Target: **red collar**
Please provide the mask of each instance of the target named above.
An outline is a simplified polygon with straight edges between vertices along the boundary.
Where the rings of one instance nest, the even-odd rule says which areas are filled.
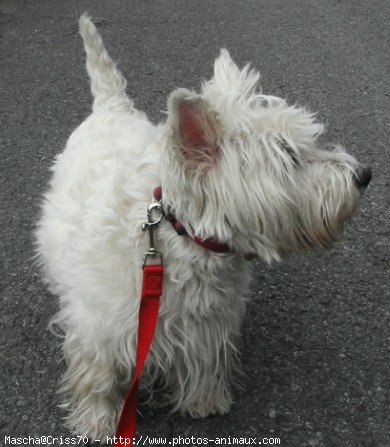
[[[232,251],[228,244],[221,242],[216,239],[212,238],[203,239],[195,235],[188,233],[183,224],[183,223],[177,220],[175,216],[170,208],[164,213],[166,218],[172,225],[178,235],[183,236],[187,236],[200,246],[206,249],[214,252],[223,253],[229,253]],[[154,197],[157,201],[162,202],[162,187],[156,187],[153,192]]]

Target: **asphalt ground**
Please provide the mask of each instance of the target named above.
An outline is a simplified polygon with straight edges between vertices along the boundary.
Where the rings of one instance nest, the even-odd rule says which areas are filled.
[[[45,0],[39,1],[1,0],[0,5],[0,124],[1,150],[0,221],[1,245],[0,446],[5,445],[5,436],[67,436],[55,391],[63,368],[59,342],[46,328],[57,307],[55,298],[46,291],[31,258],[33,253],[31,232],[38,217],[40,198],[46,187],[52,158],[62,149],[70,133],[90,113],[91,101],[82,47],[77,28],[77,16],[86,9],[93,15],[110,51],[129,81],[128,93],[155,123],[163,119],[167,95],[176,87],[198,88],[202,80],[211,76],[213,61],[221,47],[227,47],[239,65],[251,61],[262,73],[263,92],[284,97],[319,112],[317,117],[328,126],[323,142],[340,143],[373,170],[373,178],[360,209],[335,249],[291,256],[281,265],[255,264],[247,315],[243,327],[242,354],[246,389],[237,395],[230,415],[197,420],[168,414],[166,410],[143,409],[138,428],[142,436],[221,437],[279,437],[283,446],[390,447],[390,360],[389,237],[390,233],[389,172],[389,90],[389,35],[390,1],[253,0],[179,1],[147,0],[75,1]]]

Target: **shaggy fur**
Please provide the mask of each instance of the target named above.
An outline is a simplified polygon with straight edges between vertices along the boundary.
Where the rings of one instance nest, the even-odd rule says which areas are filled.
[[[186,237],[178,236],[169,222],[164,221],[159,230],[157,243],[164,256],[166,275],[157,331],[141,386],[153,397],[157,387],[162,403],[195,417],[228,413],[232,402],[232,388],[241,375],[236,343],[245,306],[243,294],[248,280],[248,265],[243,256],[252,252],[268,262],[281,259],[286,253],[318,246],[329,247],[340,233],[344,222],[354,213],[365,185],[359,163],[340,148],[329,151],[319,150],[316,140],[323,128],[307,110],[289,105],[282,99],[256,92],[259,74],[247,66],[240,71],[225,49],[215,61],[213,80],[203,83],[200,94],[180,88],[169,97],[167,122],[155,127],[125,94],[126,83],[107,53],[93,24],[84,14],[79,22],[87,56],[87,68],[94,97],[93,112],[72,134],[63,153],[58,155],[52,169],[53,175],[36,235],[39,255],[50,290],[59,296],[61,309],[53,320],[65,331],[63,348],[68,368],[63,378],[64,406],[69,409],[68,424],[77,433],[93,437],[112,435],[134,365],[143,255],[148,246],[147,235],[140,230],[155,186],[163,186],[163,208],[171,207],[188,231],[204,238],[213,237],[230,245],[232,253],[220,254],[205,250]]]

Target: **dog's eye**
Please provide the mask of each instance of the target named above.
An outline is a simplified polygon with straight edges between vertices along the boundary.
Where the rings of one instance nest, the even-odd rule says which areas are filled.
[[[299,165],[299,161],[297,157],[296,151],[289,146],[285,140],[282,140],[281,145],[282,149],[288,154],[295,165]]]

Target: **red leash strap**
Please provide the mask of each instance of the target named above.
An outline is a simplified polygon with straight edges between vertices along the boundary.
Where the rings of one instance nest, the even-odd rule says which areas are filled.
[[[143,271],[143,276],[142,293],[139,312],[138,343],[136,358],[136,364],[134,373],[129,390],[126,396],[118,424],[116,434],[116,442],[115,446],[123,446],[132,447],[135,440],[137,410],[138,400],[138,389],[139,379],[152,343],[156,326],[158,315],[160,302],[160,298],[162,294],[164,266],[161,263],[156,265],[145,265]]]

